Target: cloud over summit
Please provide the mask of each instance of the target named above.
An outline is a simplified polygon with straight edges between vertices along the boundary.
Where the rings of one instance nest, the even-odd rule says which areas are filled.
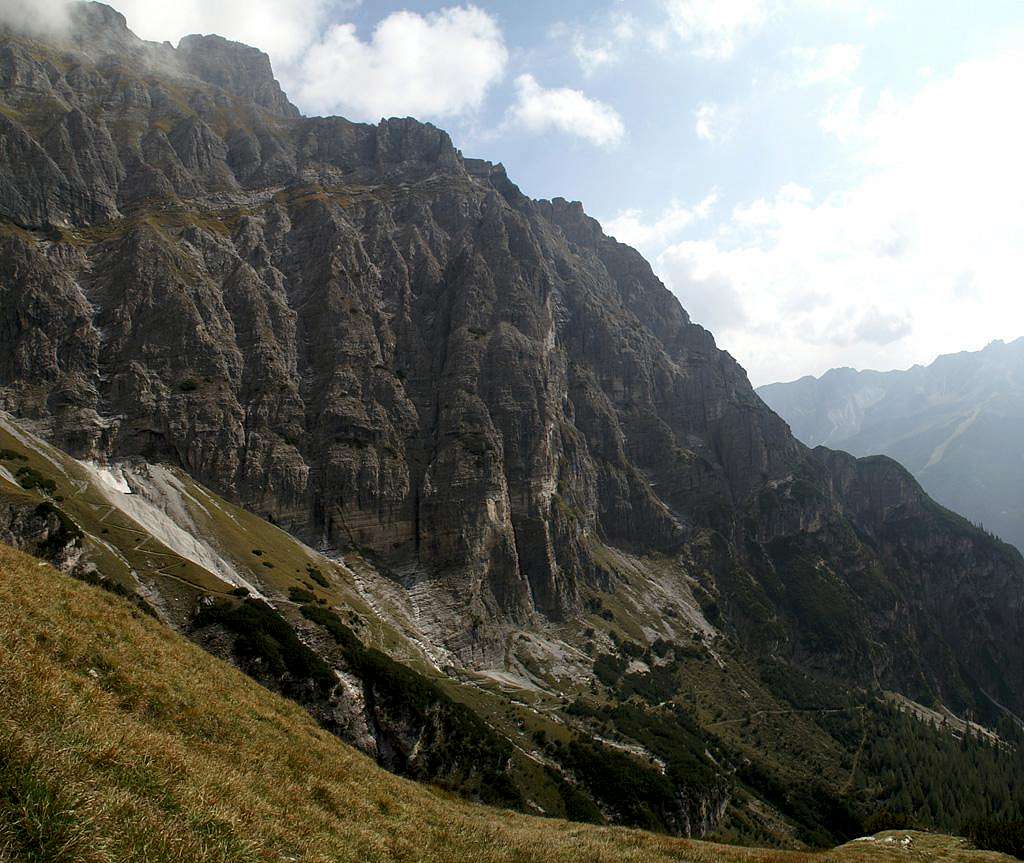
[[[509,111],[508,122],[532,132],[541,133],[551,131],[557,131],[582,138],[600,147],[611,147],[619,143],[625,135],[625,127],[619,114],[611,107],[597,100],[587,97],[582,91],[570,88],[544,88],[531,74],[524,74],[515,79],[516,98]]]
[[[297,100],[318,113],[340,112],[357,119],[375,120],[382,116],[399,115],[446,117],[478,109],[489,89],[504,75],[508,54],[500,28],[489,14],[474,6],[457,6],[424,15],[407,11],[394,12],[376,26],[369,41],[362,41],[351,23],[332,26],[289,71]]]

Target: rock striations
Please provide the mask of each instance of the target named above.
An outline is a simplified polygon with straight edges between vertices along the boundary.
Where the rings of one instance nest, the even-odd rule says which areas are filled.
[[[977,709],[1024,708],[1024,567],[1019,554],[935,505],[897,463],[805,448],[754,392],[742,368],[683,309],[638,253],[606,236],[578,203],[527,199],[498,165],[462,157],[444,131],[411,119],[389,119],[376,126],[299,115],[274,80],[266,54],[213,36],[186,37],[177,49],[141,42],[106,6],[78,6],[70,34],[44,39],[6,33],[0,47],[0,407],[34,423],[52,442],[81,458],[138,457],[179,465],[205,484],[322,548],[357,547],[418,598],[444,644],[467,664],[497,664],[508,632],[571,617],[588,591],[617,589],[608,548],[669,560],[715,604],[719,626],[762,653],[783,655],[852,680]]]

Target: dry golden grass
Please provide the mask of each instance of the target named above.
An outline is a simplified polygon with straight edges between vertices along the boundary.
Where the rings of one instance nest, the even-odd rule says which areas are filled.
[[[373,762],[318,728],[300,708],[270,693],[113,596],[66,578],[35,560],[0,545],[0,860],[101,862],[110,861],[433,861],[595,863],[683,861],[868,861],[924,859],[978,862],[1008,858],[970,852],[957,840],[913,834],[914,851],[897,850],[880,842],[853,844],[822,855],[759,851],[672,839],[624,829],[599,828],[525,816],[469,804],[381,771]]]

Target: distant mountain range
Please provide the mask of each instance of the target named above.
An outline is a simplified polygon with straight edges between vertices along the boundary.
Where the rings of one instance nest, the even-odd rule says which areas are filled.
[[[810,446],[822,445],[845,450],[856,456],[885,454],[903,463],[936,500],[989,529],[1022,549],[1024,544],[1024,337],[1009,343],[995,341],[982,350],[941,356],[928,366],[915,366],[909,370],[885,372],[835,368],[818,378],[808,376],[789,383],[775,383],[758,388],[759,396],[789,423],[795,436]]]

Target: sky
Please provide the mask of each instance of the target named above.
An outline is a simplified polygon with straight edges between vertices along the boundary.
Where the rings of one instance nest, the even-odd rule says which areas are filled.
[[[462,5],[422,0],[111,0],[145,39],[177,41],[184,34],[213,32],[266,49],[288,95],[306,114],[339,114],[359,121],[410,115],[445,128],[465,155],[502,162],[525,194],[580,200],[610,235],[639,248],[688,311],[747,369],[755,385],[823,372],[834,366],[895,369],[1024,335],[1024,110],[1024,1],[1004,0],[504,0]]]

